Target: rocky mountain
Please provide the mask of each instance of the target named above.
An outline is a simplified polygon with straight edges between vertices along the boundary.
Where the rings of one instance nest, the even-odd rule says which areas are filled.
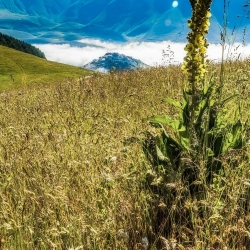
[[[108,71],[112,70],[119,70],[117,71],[124,70],[130,70],[147,68],[150,67],[139,60],[138,60],[131,57],[127,56],[117,53],[106,53],[106,54],[98,59],[92,61],[84,66],[83,65],[84,68],[104,73],[110,72]]]
[[[189,0],[180,0],[178,6],[173,7],[172,1],[154,0],[142,0],[138,1],[132,0],[38,0],[0,0],[0,32],[14,36],[27,42],[42,43],[61,43],[75,41],[83,37],[96,38],[121,42],[134,40],[141,41],[154,41],[169,40],[177,42],[185,42],[187,31],[187,20],[190,16],[191,12]],[[248,6],[243,7],[244,3],[246,5],[247,0],[231,0],[229,9],[226,15],[228,20],[227,23],[230,33],[237,22],[237,27],[242,32],[246,25],[250,29],[249,15]],[[214,0],[212,6],[213,20],[212,24],[214,32],[210,32],[208,37],[211,42],[220,42],[220,29],[223,24],[223,11],[224,1],[220,0]],[[250,39],[250,35],[245,37]]]

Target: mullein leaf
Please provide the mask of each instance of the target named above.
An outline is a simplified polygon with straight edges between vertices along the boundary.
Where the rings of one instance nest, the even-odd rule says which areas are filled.
[[[174,120],[169,118],[169,116],[165,115],[155,115],[150,117],[147,119],[151,122],[156,123],[160,123],[166,125],[167,125],[173,128],[175,132],[179,132],[178,131],[180,125],[180,121],[178,120]]]
[[[221,102],[221,105],[222,107],[226,105],[224,104],[226,104],[233,99],[238,96],[239,96],[239,94],[236,94],[232,95],[229,97],[225,99]]]
[[[181,103],[170,98],[164,98],[163,100],[168,103],[174,106],[175,107],[182,109],[182,104]]]

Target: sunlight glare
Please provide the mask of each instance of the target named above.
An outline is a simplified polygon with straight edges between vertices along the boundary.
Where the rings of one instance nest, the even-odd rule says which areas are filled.
[[[178,6],[178,1],[173,1],[172,6],[173,8],[174,6],[174,8]]]

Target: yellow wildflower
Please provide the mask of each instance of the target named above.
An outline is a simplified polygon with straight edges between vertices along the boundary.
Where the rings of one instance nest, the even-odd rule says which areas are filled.
[[[188,43],[185,47],[185,51],[187,52],[186,56],[184,59],[184,63],[182,68],[184,71],[189,73],[188,80],[189,78],[189,85],[190,89],[200,88],[198,87],[204,79],[206,71],[207,63],[205,60],[205,56],[207,49],[208,45],[205,36],[207,34],[210,24],[209,18],[211,17],[210,6],[213,0],[192,0],[191,5],[193,10],[191,19],[188,21],[188,25],[191,30],[188,35]]]

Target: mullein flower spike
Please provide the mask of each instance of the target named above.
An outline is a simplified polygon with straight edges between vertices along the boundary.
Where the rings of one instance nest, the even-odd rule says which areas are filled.
[[[210,6],[213,0],[190,0],[191,5],[193,10],[191,19],[188,21],[188,25],[191,30],[187,36],[188,42],[184,50],[187,51],[186,57],[184,59],[184,63],[181,69],[188,74],[188,84],[187,89],[190,90],[194,95],[194,89],[197,90],[201,88],[201,84],[204,80],[205,75],[207,71],[207,67],[208,61],[205,60],[208,44],[205,36],[208,32],[210,24],[209,18],[211,17]]]

